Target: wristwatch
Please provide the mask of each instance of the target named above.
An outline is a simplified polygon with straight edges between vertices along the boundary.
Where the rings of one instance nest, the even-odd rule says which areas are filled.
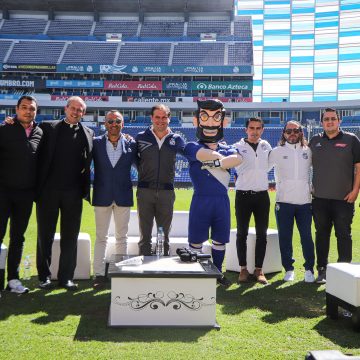
[[[215,159],[214,162],[214,166],[216,167],[220,167],[221,166],[220,161],[219,159]]]

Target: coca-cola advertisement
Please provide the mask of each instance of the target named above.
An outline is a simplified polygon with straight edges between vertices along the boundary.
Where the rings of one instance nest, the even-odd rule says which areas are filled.
[[[86,102],[105,102],[109,101],[109,97],[107,96],[79,96]],[[71,96],[69,95],[51,95],[51,101],[67,101]]]
[[[137,91],[150,90],[162,90],[162,82],[160,81],[104,81],[104,89],[109,90],[133,90]]]

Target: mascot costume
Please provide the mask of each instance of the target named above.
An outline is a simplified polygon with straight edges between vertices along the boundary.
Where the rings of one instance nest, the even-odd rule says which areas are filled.
[[[189,217],[189,247],[195,251],[201,251],[203,243],[209,239],[209,230],[211,230],[210,238],[212,239],[212,256],[214,265],[222,272],[222,266],[225,254],[225,244],[229,242],[230,230],[230,203],[228,195],[228,186],[230,179],[230,169],[241,164],[242,158],[235,148],[221,143],[223,136],[223,128],[226,124],[224,104],[220,101],[214,98],[213,100],[197,101],[198,109],[195,114],[194,124],[197,128],[196,134],[198,142],[188,142],[183,153],[190,163],[189,173],[194,187],[194,192],[191,203]],[[231,282],[224,276],[217,282],[226,287],[230,286]]]

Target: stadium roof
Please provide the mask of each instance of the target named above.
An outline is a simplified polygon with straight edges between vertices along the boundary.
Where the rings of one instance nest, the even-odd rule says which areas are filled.
[[[4,0],[0,0],[0,8],[6,11],[16,10],[37,11],[54,11],[97,12],[127,13],[138,12],[150,12],[154,13],[171,12],[234,12],[234,0],[142,0],[83,0],[79,1],[67,0]]]

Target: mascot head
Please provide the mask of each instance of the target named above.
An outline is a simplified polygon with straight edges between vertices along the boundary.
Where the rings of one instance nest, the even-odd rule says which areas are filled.
[[[216,99],[212,99],[208,100],[202,101],[197,100],[198,108],[195,114],[194,120],[194,124],[197,128],[197,132],[196,135],[200,142],[207,143],[217,143],[223,139],[223,129],[225,118],[225,114],[226,112],[223,104],[220,100]]]

